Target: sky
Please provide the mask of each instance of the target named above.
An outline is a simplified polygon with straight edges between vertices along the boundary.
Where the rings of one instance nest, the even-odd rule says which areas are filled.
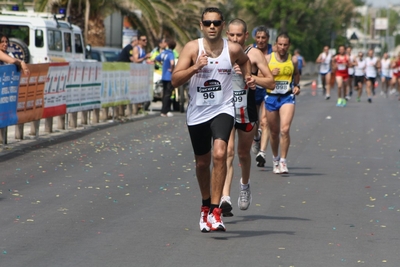
[[[368,4],[372,4],[373,7],[386,7],[390,5],[391,4],[399,4],[399,1],[397,0],[367,0],[366,3]]]

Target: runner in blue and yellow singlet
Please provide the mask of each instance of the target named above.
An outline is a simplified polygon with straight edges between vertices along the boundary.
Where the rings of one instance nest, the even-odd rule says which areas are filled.
[[[279,34],[276,40],[276,47],[277,51],[267,56],[268,63],[276,84],[275,88],[267,89],[267,94],[265,98],[265,107],[267,111],[267,119],[270,130],[270,140],[273,157],[273,172],[277,174],[288,173],[286,159],[290,143],[290,134],[289,136],[290,127],[295,111],[295,95],[300,94],[300,85],[299,87],[300,76],[298,70],[298,62],[296,56],[291,56],[288,52],[290,45],[290,37],[286,34]],[[280,145],[280,156],[278,150]]]

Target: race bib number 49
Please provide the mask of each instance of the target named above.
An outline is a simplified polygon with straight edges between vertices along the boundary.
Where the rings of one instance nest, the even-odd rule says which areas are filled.
[[[217,105],[222,103],[223,99],[223,94],[220,82],[216,80],[209,80],[204,83],[204,86],[198,87],[197,86],[196,99],[196,105],[202,106]]]

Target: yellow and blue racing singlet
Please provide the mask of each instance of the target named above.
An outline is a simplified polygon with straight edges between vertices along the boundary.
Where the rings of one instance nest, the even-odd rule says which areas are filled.
[[[290,92],[291,92],[293,85],[292,80],[293,82],[294,66],[292,61],[292,57],[289,53],[287,60],[284,62],[280,62],[276,59],[275,52],[273,52],[272,54],[271,52],[271,57],[270,61],[268,65],[271,71],[276,68],[280,69],[278,76],[274,76],[274,79],[276,84],[275,88],[266,90],[268,94],[286,94]]]

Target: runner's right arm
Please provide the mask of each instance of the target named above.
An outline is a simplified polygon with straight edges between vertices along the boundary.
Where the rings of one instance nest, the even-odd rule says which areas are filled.
[[[197,58],[199,48],[197,39],[193,41],[191,41],[185,45],[180,55],[177,63],[172,74],[172,83],[173,87],[178,87],[186,83],[195,74],[205,66],[206,66],[208,62],[207,58],[207,54],[203,51],[201,55]]]

